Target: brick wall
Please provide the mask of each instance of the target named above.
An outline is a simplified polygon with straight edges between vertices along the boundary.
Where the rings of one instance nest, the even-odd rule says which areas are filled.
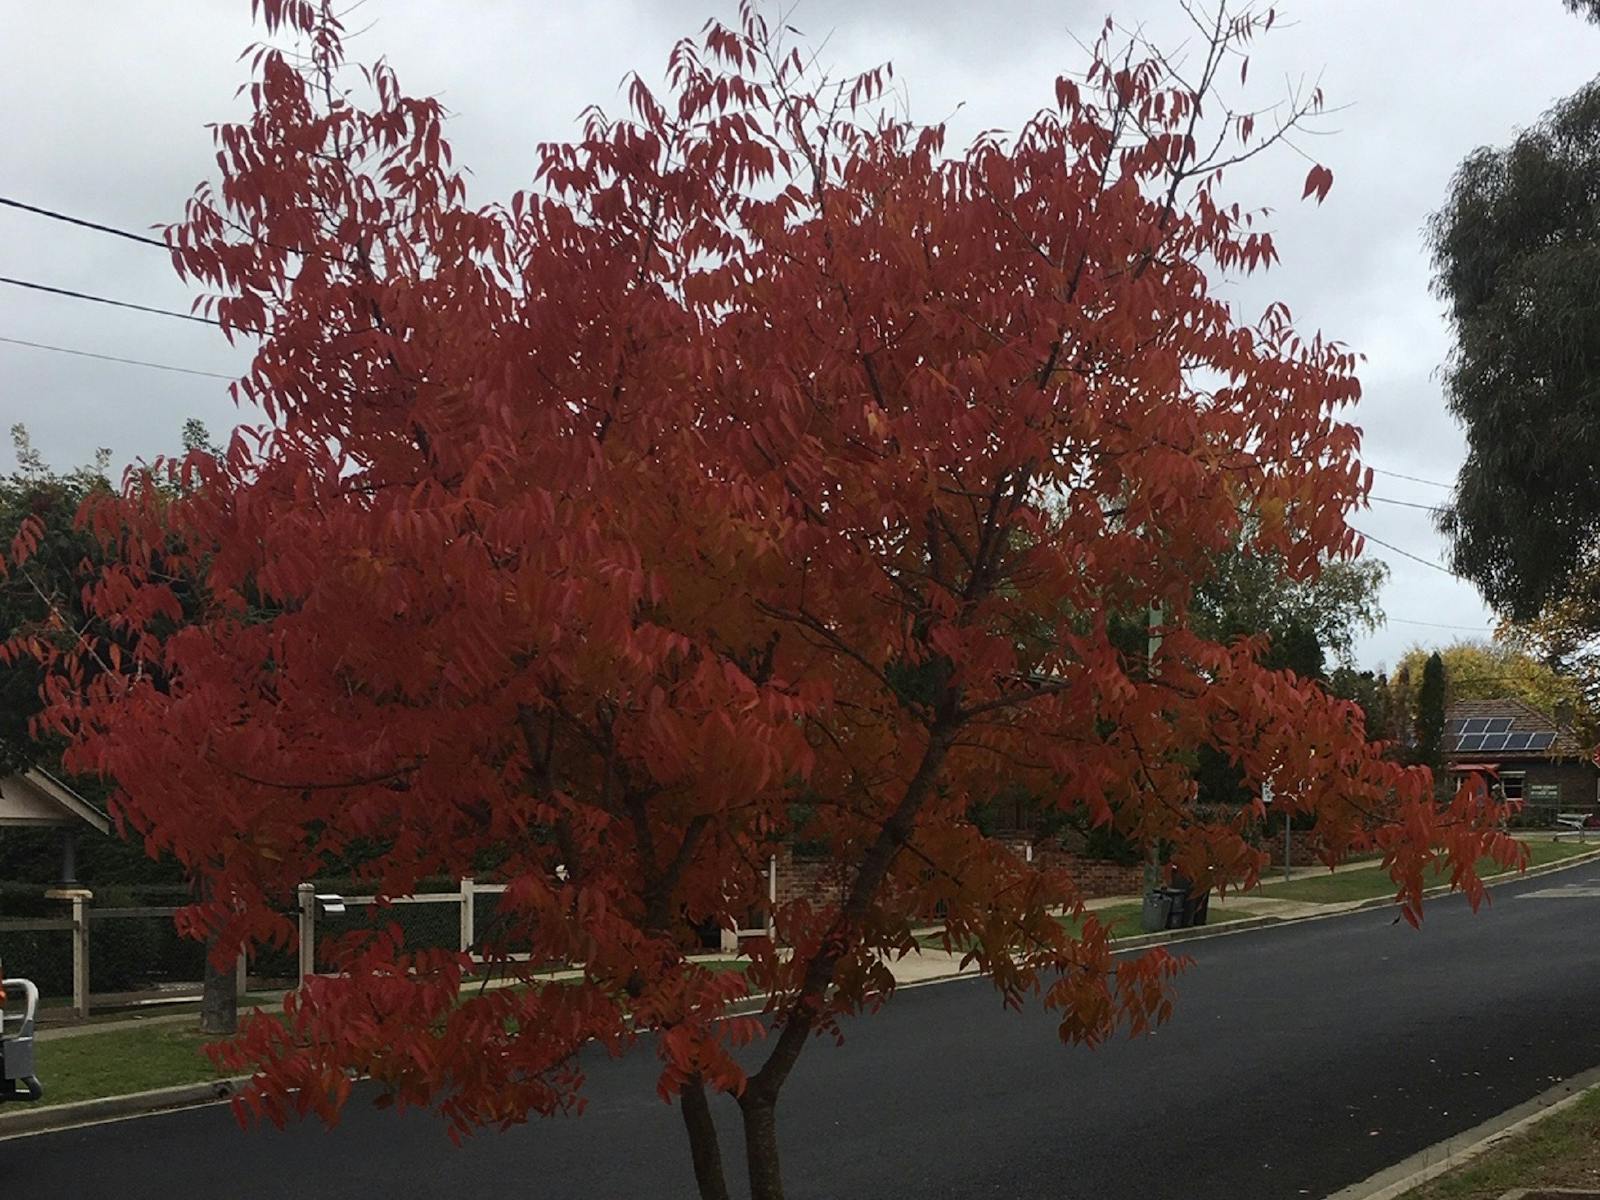
[[[1596,769],[1590,764],[1577,762],[1543,762],[1531,761],[1524,763],[1506,761],[1501,764],[1502,774],[1518,771],[1524,772],[1523,799],[1531,806],[1550,808],[1558,811],[1589,812],[1597,807]],[[1557,790],[1554,798],[1549,798],[1549,787]]]
[[[1139,894],[1143,891],[1144,868],[1142,863],[1122,864],[1105,860],[1089,858],[1049,840],[1039,841],[1027,833],[1000,833],[992,839],[1004,845],[1020,858],[1049,869],[1068,871],[1084,900]]]
[[[778,883],[777,896],[779,906],[801,898],[809,899],[812,904],[837,903],[843,898],[845,883],[844,874],[833,861],[822,859],[796,858],[786,845],[777,856]]]
[[[1320,865],[1321,839],[1314,830],[1297,830],[1293,831],[1291,841],[1291,867]],[[1284,843],[1281,818],[1274,828],[1271,824],[1263,831],[1261,848],[1267,850],[1272,865],[1280,867],[1284,865]]]

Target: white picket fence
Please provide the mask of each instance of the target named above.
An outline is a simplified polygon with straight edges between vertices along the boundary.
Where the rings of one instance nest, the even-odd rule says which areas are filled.
[[[316,974],[316,949],[319,925],[325,922],[336,925],[338,917],[353,909],[377,905],[380,899],[373,895],[351,896],[317,892],[314,884],[304,883],[298,887],[298,980],[302,985],[308,976]],[[477,896],[504,894],[508,885],[481,883],[469,877],[461,879],[457,890],[389,898],[385,903],[393,905],[452,905],[457,908],[458,950],[480,964],[487,959],[478,951]],[[772,857],[767,868],[767,904],[748,916],[759,919],[759,924],[721,931],[720,950],[726,953],[737,953],[741,938],[772,935],[771,915],[777,904],[778,884],[777,858]],[[531,957],[525,952],[500,955],[501,960],[525,962]]]

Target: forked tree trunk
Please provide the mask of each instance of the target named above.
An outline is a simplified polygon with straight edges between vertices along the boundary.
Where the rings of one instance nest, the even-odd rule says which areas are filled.
[[[776,1097],[752,1096],[748,1092],[740,1101],[743,1117],[748,1177],[751,1200],[783,1200],[784,1192],[780,1166],[776,1120]]]
[[[697,1076],[684,1086],[680,1100],[680,1105],[689,1140],[695,1176],[701,1200],[729,1200],[718,1136],[703,1081]]]

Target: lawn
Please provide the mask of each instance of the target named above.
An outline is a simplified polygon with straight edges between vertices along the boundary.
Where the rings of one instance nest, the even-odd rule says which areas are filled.
[[[1394,884],[1386,872],[1376,866],[1302,877],[1286,883],[1268,883],[1252,894],[1271,899],[1293,900],[1311,903],[1334,903],[1356,901],[1394,895]],[[1538,841],[1526,843],[1529,850],[1528,867],[1546,865],[1599,849],[1595,843]],[[1479,864],[1480,878],[1503,874],[1507,869],[1487,859]],[[1425,886],[1432,887],[1448,883],[1448,874],[1433,870],[1425,879]]]
[[[37,1071],[46,1093],[40,1105],[79,1101],[217,1079],[224,1077],[200,1051],[200,1046],[216,1038],[199,1033],[186,1024],[152,1024],[143,1027],[48,1039],[36,1042]]]
[[[36,1042],[37,1070],[46,1094],[37,1107],[127,1094],[224,1078],[200,1049],[218,1038],[197,1032],[190,1023],[151,1022],[140,1027],[41,1039]],[[717,959],[702,961],[699,965],[713,972],[747,971],[748,959]]]
[[[1585,1188],[1600,1187],[1600,1089],[1591,1091],[1575,1104],[1469,1162],[1406,1194],[1399,1200],[1494,1200],[1514,1188],[1556,1187]]]

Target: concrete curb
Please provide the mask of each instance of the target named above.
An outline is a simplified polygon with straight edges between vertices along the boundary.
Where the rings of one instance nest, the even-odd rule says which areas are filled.
[[[1471,1160],[1542,1121],[1572,1106],[1600,1082],[1600,1067],[1596,1067],[1565,1080],[1525,1102],[1462,1133],[1425,1149],[1359,1183],[1353,1184],[1329,1196],[1326,1200],[1397,1200],[1408,1192]]]
[[[164,1111],[222,1102],[230,1099],[249,1079],[247,1075],[152,1090],[120,1096],[108,1097],[41,1107],[30,1107],[18,1112],[0,1116],[0,1140],[157,1113]]]

